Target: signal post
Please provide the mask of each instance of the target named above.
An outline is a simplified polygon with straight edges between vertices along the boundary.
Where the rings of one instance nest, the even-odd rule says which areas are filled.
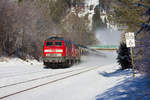
[[[133,49],[135,46],[135,36],[133,32],[129,32],[125,34],[126,42],[127,47],[130,48],[131,59],[132,69],[133,75],[133,79],[135,76],[135,72],[134,68],[135,68],[133,56]]]

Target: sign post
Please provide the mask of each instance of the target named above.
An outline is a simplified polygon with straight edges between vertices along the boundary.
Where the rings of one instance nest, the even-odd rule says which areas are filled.
[[[134,65],[135,67],[133,57],[133,47],[135,47],[135,37],[134,33],[130,32],[125,34],[126,40],[126,44],[129,49],[130,47],[131,60],[132,67],[133,77],[134,79],[135,76]]]

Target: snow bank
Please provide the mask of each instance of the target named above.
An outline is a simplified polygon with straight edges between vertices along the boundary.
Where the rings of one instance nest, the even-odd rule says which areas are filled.
[[[96,100],[150,100],[150,89],[149,89],[150,87],[149,82],[150,84],[150,79],[147,77],[139,76],[141,77],[134,78],[136,79],[130,78],[129,78],[125,80],[111,88],[107,90],[103,93],[96,96]],[[113,77],[115,74],[115,73],[113,74],[104,74],[105,77]],[[125,74],[126,76],[126,71],[123,72],[119,73],[121,74],[118,73],[120,72],[116,73],[117,77],[118,75],[122,74]]]
[[[4,57],[0,57],[0,67],[5,66],[9,66],[22,65],[37,65],[42,63],[40,62],[39,62],[36,60],[35,59],[31,60],[29,59],[25,60],[25,61],[19,58],[10,58]]]

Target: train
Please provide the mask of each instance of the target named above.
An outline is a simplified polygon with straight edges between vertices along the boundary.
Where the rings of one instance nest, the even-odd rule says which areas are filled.
[[[88,51],[87,48],[81,45],[74,43],[73,41],[64,39],[64,37],[54,36],[52,36],[50,37],[44,41],[43,48],[43,63],[46,67],[51,68],[64,68],[72,66],[72,65],[80,63],[81,59],[81,56],[86,55],[88,55]]]

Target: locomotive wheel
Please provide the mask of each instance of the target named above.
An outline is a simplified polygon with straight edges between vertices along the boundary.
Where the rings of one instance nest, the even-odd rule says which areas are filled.
[[[48,62],[43,62],[45,66],[44,68],[48,69],[49,68],[55,69],[58,68],[57,64],[53,64]]]
[[[73,65],[76,64],[76,59],[73,59]]]
[[[64,68],[67,68],[71,66],[71,61],[69,60],[67,60],[64,65],[65,66],[67,66]]]
[[[79,64],[78,59],[76,59],[76,64]]]
[[[47,62],[43,62],[44,65],[47,65]]]
[[[81,63],[80,62],[80,59],[77,59],[77,64]]]

